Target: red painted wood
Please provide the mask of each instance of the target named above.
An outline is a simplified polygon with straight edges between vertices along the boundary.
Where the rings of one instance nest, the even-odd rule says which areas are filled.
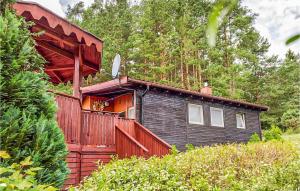
[[[81,108],[80,101],[77,99],[72,97],[68,97],[61,95],[56,95],[56,101],[58,106],[57,117],[57,121],[60,128],[62,129],[65,136],[66,143],[73,144],[80,144],[80,138],[81,118]]]
[[[119,158],[122,158],[134,156],[148,156],[148,153],[149,151],[133,137],[128,133],[121,128],[116,125],[116,152]]]
[[[143,145],[149,150],[149,156],[154,156],[154,155],[158,156],[162,156],[168,154],[169,154],[171,147],[170,145],[158,137],[149,130],[140,124],[138,122],[134,121],[135,133],[136,137],[135,137],[137,141],[138,141]]]
[[[85,176],[90,175],[92,171],[97,169],[98,163],[105,164],[109,162],[112,156],[117,154],[119,158],[124,158],[134,156],[145,157],[149,157],[153,155],[162,156],[169,153],[171,147],[169,145],[140,124],[133,120],[117,117],[117,115],[112,113],[92,112],[93,111],[82,110],[80,100],[74,97],[61,94],[56,94],[56,101],[58,106],[57,117],[58,124],[63,131],[69,151],[70,152],[66,160],[71,171],[69,178],[64,185],[78,184]]]

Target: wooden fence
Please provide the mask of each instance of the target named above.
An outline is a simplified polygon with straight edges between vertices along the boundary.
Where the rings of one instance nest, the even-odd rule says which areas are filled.
[[[134,121],[135,133],[135,139],[149,150],[149,156],[162,156],[167,154],[170,152],[171,146],[167,143],[158,137],[149,130],[140,124],[138,122]]]
[[[58,106],[57,117],[58,124],[65,136],[65,140],[68,145],[69,153],[67,160],[71,173],[65,185],[76,184],[85,176],[89,175],[93,170],[97,168],[97,161],[104,163],[110,162],[112,155],[116,155],[120,158],[130,157],[134,155],[144,157],[155,156],[162,156],[169,153],[171,146],[159,138],[150,131],[134,120],[122,118],[119,118],[116,113],[107,113],[82,110],[80,100],[74,97],[60,93],[56,93],[56,101]]]
[[[56,101],[58,106],[57,117],[57,121],[59,126],[62,130],[64,132],[66,143],[73,144],[80,144],[81,124],[81,107],[80,100],[72,96],[70,96],[60,93],[56,93]]]
[[[142,156],[147,157],[149,151],[141,144],[128,133],[124,130],[116,125],[116,152],[119,158],[124,158],[134,156],[132,155],[138,156]]]

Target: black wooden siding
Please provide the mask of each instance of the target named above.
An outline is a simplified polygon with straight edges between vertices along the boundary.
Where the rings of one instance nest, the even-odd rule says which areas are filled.
[[[203,145],[209,145],[218,143],[235,142],[245,142],[249,140],[250,136],[254,133],[261,133],[260,129],[259,112],[252,110],[224,105],[210,102],[203,102],[200,98],[174,94],[151,89],[144,97],[143,100],[143,124],[154,133],[170,144],[176,145],[179,150],[184,150],[186,144],[190,143],[196,146]],[[204,125],[189,124],[187,112],[189,103],[202,105],[203,109]],[[224,127],[214,127],[210,125],[210,107],[222,108],[224,117]],[[246,129],[240,129],[236,128],[236,113],[239,112],[245,113],[246,119]],[[136,109],[137,120],[139,120],[141,103],[140,97],[138,96],[137,101],[137,111]],[[137,96],[142,94],[143,90],[137,90]]]

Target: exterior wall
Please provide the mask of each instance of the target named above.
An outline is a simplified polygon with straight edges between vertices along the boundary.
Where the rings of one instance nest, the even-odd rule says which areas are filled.
[[[160,92],[151,89],[143,98],[143,125],[153,132],[155,134],[170,144],[176,145],[179,150],[184,150],[186,144],[190,143],[196,146],[203,145],[209,145],[218,143],[235,142],[247,142],[253,133],[258,133],[260,136],[260,130],[259,111],[257,111],[229,106],[220,104],[202,101],[201,99],[196,97],[192,98],[187,96],[180,96],[176,94]],[[203,106],[204,125],[188,124],[188,103],[198,104]],[[222,108],[224,117],[224,127],[214,127],[210,125],[210,107]],[[236,128],[236,112],[241,112],[245,113],[246,119],[246,129],[240,129]],[[136,110],[137,120],[140,120],[140,115],[141,99],[137,96],[137,106]],[[141,95],[144,90],[138,90],[136,94]]]
[[[126,116],[127,116],[127,112],[128,108],[132,107],[133,105],[133,98],[132,94],[127,94],[119,96],[114,99],[114,110],[112,111],[117,112],[126,112]]]

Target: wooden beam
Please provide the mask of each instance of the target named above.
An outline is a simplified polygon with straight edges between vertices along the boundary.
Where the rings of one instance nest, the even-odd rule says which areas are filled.
[[[60,70],[58,71],[65,70],[69,70],[74,69],[74,65],[72,64],[66,64],[68,65],[54,66],[46,66],[45,71],[55,71]]]
[[[55,46],[45,42],[37,40],[37,45],[41,47],[56,53],[66,58],[71,59],[73,60],[74,58],[73,53],[70,52]]]
[[[56,71],[52,71],[52,73],[59,82],[62,83],[64,82],[64,80],[60,73]]]
[[[37,41],[37,45],[41,47],[51,51],[60,55],[66,58],[74,60],[74,56],[72,52],[67,51],[58,47],[45,42],[44,41],[36,40]],[[85,60],[83,63],[85,66],[95,71],[98,71],[100,67],[90,62]],[[62,67],[62,71],[64,68],[67,69],[72,69],[74,68],[67,67]],[[82,59],[84,60],[83,56],[82,54]],[[49,70],[55,70],[53,69],[55,68],[51,69]]]
[[[75,63],[73,78],[73,96],[79,98],[80,100],[81,96],[80,89],[82,78],[83,59],[82,51],[82,47],[81,44],[78,48],[77,54],[75,56],[74,65]]]
[[[98,71],[99,69],[100,68],[90,62],[86,61],[84,61],[83,64],[91,69],[95,71]]]

